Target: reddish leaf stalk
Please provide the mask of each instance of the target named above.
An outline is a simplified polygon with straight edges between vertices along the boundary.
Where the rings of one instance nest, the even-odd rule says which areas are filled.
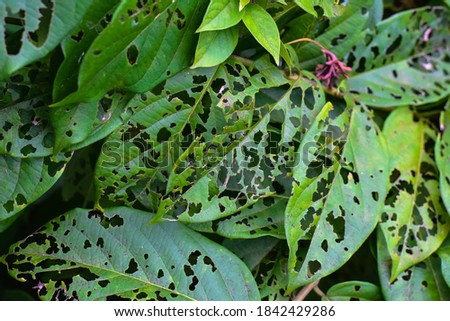
[[[326,87],[331,88],[336,85],[340,78],[340,76],[344,76],[347,80],[349,77],[347,73],[353,70],[343,62],[338,59],[335,54],[328,50],[322,45],[316,41],[308,38],[300,38],[287,43],[288,44],[292,44],[300,42],[311,42],[320,47],[322,52],[325,56],[326,60],[325,64],[320,64],[316,66],[315,72],[317,77],[321,82],[325,83]]]

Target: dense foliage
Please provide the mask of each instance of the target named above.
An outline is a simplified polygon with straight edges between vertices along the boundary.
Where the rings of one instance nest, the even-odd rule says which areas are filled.
[[[450,300],[450,137],[448,1],[314,0],[275,1],[263,0],[108,0],[0,0],[0,242],[0,299],[87,300],[285,300],[289,299],[358,300]]]

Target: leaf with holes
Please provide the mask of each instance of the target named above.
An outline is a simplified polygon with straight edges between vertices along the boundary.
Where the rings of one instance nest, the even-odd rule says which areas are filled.
[[[365,29],[369,16],[369,10],[373,3],[373,0],[349,0],[342,14],[336,17],[329,19],[323,32],[314,39],[321,44],[327,49],[331,51],[340,59],[344,57],[358,40],[361,32]],[[325,60],[319,47],[311,43],[302,43],[294,44],[294,48],[297,50],[300,61],[299,67],[302,69],[314,69],[319,63],[323,63]],[[302,33],[295,38],[305,37]],[[294,37],[291,32],[290,37]]]
[[[296,166],[292,169],[294,180],[292,194],[286,209],[286,235],[290,249],[289,260],[289,293],[301,286],[312,282],[332,273],[345,263],[356,251],[373,231],[379,219],[383,206],[383,201],[387,191],[388,167],[388,157],[385,143],[376,126],[369,111],[363,106],[355,105],[350,102],[345,109],[336,106],[334,110],[328,102],[303,138],[298,150]],[[311,243],[306,250],[303,240],[311,239]]]
[[[449,95],[450,91],[448,84],[450,80],[450,70],[447,25],[448,27],[448,12],[439,6],[432,8],[422,8],[399,13],[378,24],[375,29],[368,30],[360,36],[360,40],[349,54],[348,59],[348,65],[353,67],[353,74],[347,82],[348,91],[357,95],[361,101],[371,106],[388,107],[411,104],[418,105],[435,102]]]
[[[244,23],[251,33],[255,38],[273,57],[277,65],[279,64],[280,50],[280,37],[277,25],[271,15],[264,10],[260,5],[250,3],[243,10],[244,14],[242,19]]]
[[[51,102],[51,76],[49,70],[49,60],[39,62],[23,68],[14,74],[6,82],[0,82],[1,93],[0,108],[0,154],[6,154],[15,157],[44,157],[52,154],[52,149],[54,142],[54,133],[49,123],[48,106]]]
[[[189,227],[197,231],[207,233],[214,233],[231,239],[239,238],[243,239],[248,238],[258,238],[264,236],[270,236],[281,239],[285,239],[284,222],[284,213],[286,201],[282,199],[274,199],[269,197],[261,200],[255,203],[233,215],[216,221],[201,223],[188,224]]]
[[[289,297],[286,292],[286,290],[288,283],[288,249],[285,243],[278,243],[255,268],[254,271],[255,278],[259,286],[261,298],[268,301],[287,301]]]
[[[0,2],[0,34],[2,38],[0,49],[0,80],[7,78],[8,76],[22,67],[44,57],[52,51],[64,38],[68,34],[76,27],[93,0],[65,1],[41,0],[36,1],[14,0],[5,0]]]
[[[121,207],[109,208],[105,213],[80,209],[73,210],[52,221],[37,232],[12,247],[11,252],[0,259],[7,266],[11,275],[19,280],[39,284],[38,295],[45,300],[104,300],[108,299],[157,300],[259,300],[258,290],[250,272],[243,262],[223,247],[176,222],[168,222],[148,227],[147,222],[152,215],[138,210]]]
[[[387,247],[392,259],[392,269],[391,280],[395,279],[401,272],[425,259],[437,250],[448,234],[450,226],[448,222],[448,216],[440,199],[439,184],[436,167],[433,157],[436,135],[435,131],[425,119],[420,118],[412,111],[406,107],[397,109],[389,115],[385,123],[383,132],[387,140],[390,154],[390,189],[386,199],[380,225],[387,242]]]
[[[53,106],[61,106],[74,103],[93,101],[97,100],[110,90],[116,88],[126,89],[132,92],[141,93],[149,90],[186,67],[190,64],[195,50],[195,42],[196,36],[194,32],[200,21],[206,2],[198,0],[194,1],[182,0],[173,3],[163,11],[155,17],[153,13],[165,8],[167,2],[144,2],[122,2],[116,11],[110,23],[92,44],[83,59],[80,69],[78,81],[78,90]]]
[[[437,301],[439,300],[446,301],[450,300],[450,288],[444,281],[438,258],[434,255],[402,272],[393,280],[391,280],[391,267],[393,263],[387,250],[387,245],[382,231],[378,228],[377,235],[377,246],[378,270],[382,292],[385,299],[391,301],[399,300],[400,301]]]
[[[192,68],[203,67],[211,67],[222,63],[232,54],[238,42],[239,32],[238,27],[233,27],[225,30],[209,31],[200,33],[199,39],[196,50],[194,63]]]
[[[441,126],[444,130],[442,134],[438,136],[436,143],[436,148],[435,152],[436,162],[440,175],[440,189],[442,198],[448,213],[450,213],[450,102],[447,105],[447,110],[442,114],[443,122]]]
[[[118,0],[107,1],[97,0],[91,0],[92,3],[77,28],[61,42],[61,46],[64,56],[64,60],[59,67],[54,81],[53,94],[53,100],[58,101],[77,89],[77,78],[81,62],[90,46],[99,34],[103,31],[105,26],[110,22],[111,17],[120,1]]]
[[[294,2],[304,10],[310,14],[317,17],[317,13],[314,7],[318,6],[319,7],[323,9],[324,15],[324,16],[331,17],[335,15],[334,13],[336,9],[334,7],[339,5],[334,4],[333,1],[327,0],[295,0]]]
[[[156,212],[176,216],[184,222],[194,223],[211,221],[231,215],[263,198],[275,194],[275,188],[281,191],[289,188],[285,176],[294,138],[300,135],[299,128],[314,116],[315,102],[323,100],[324,94],[319,88],[313,89],[310,83],[302,82],[295,85],[277,102],[254,107],[256,93],[266,87],[283,85],[288,82],[266,57],[256,63],[251,77],[244,66],[233,60],[215,68],[188,70],[168,80],[163,89],[158,89],[135,101],[138,111],[125,125],[105,142],[104,151],[97,164],[98,194],[107,196],[111,200],[122,200],[130,204],[143,199]],[[270,119],[282,123],[286,119],[281,130],[267,126]],[[269,179],[259,165],[272,171],[273,179]],[[278,151],[285,153],[286,157],[275,158]],[[263,158],[259,156],[259,151],[265,152]]]
[[[4,230],[14,221],[21,210],[36,200],[54,185],[61,175],[68,160],[68,159],[61,155],[57,159],[53,160],[49,157],[41,158],[29,158],[25,159],[12,157],[4,155],[0,155],[0,170],[2,183],[0,185],[0,233]]]
[[[53,101],[59,101],[72,92],[77,90],[77,81],[80,64],[85,54],[89,47],[108,22],[110,17],[119,1],[109,1],[93,0],[91,5],[75,31],[62,42],[62,48],[65,58],[58,70],[54,80],[53,93]],[[97,109],[98,105],[96,101],[92,102],[68,105],[64,108],[52,108],[49,112],[52,125],[55,132],[55,153],[68,148],[70,146],[79,143],[86,139],[96,127],[95,121],[97,117]]]
[[[239,8],[238,0],[211,0],[200,26],[197,30],[197,32],[201,32],[219,30],[223,30],[234,26],[240,22],[242,18],[243,14]]]
[[[360,281],[348,281],[333,285],[326,293],[326,298],[322,296],[322,300],[339,301],[378,301],[382,298],[380,290],[377,286],[371,283]]]

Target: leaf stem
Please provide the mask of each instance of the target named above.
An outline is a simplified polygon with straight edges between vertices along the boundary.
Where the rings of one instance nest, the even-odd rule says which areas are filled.
[[[300,39],[296,39],[287,43],[285,43],[289,45],[301,42],[309,42],[313,43],[319,47],[323,50],[326,50],[326,48],[318,42],[312,39],[308,38],[298,38]]]
[[[303,301],[312,290],[319,284],[319,280],[318,280],[308,284],[301,289],[298,294],[294,297],[293,301]]]

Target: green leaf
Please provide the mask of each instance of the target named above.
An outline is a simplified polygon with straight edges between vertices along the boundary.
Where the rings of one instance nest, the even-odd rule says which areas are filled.
[[[277,25],[270,14],[266,12],[263,8],[255,4],[250,3],[246,6],[243,11],[244,12],[243,21],[246,26],[255,38],[273,57],[277,65],[279,64],[280,48],[280,37]]]
[[[0,82],[0,154],[6,154],[15,157],[44,157],[52,154],[52,149],[54,142],[54,133],[49,123],[48,106],[51,102],[51,76],[49,71],[50,59],[47,59],[23,68],[16,72],[6,82]]]
[[[294,183],[291,197],[286,209],[286,235],[290,249],[289,260],[289,281],[288,292],[319,279],[335,271],[353,255],[375,228],[383,208],[383,201],[387,191],[388,171],[388,157],[386,145],[375,124],[369,111],[363,106],[354,106],[350,101],[348,106],[343,109],[337,106],[333,109],[330,103],[327,103],[303,138],[298,150],[297,163],[293,170]],[[312,239],[309,248],[305,249],[303,240]]]
[[[50,222],[41,229],[24,240],[11,247],[11,253],[1,258],[12,276],[18,279],[40,284],[43,290],[38,291],[38,295],[44,300],[57,299],[96,300],[117,299],[150,300],[259,300],[259,294],[253,278],[245,264],[223,247],[176,222],[161,223],[150,227],[147,224],[152,215],[142,211],[120,207],[107,209],[104,213],[82,209],[75,209]]]
[[[239,11],[243,10],[243,9],[246,5],[250,3],[250,0],[239,0]]]
[[[319,36],[312,37],[327,49],[331,51],[341,60],[351,49],[359,39],[361,33],[366,27],[369,16],[369,10],[373,4],[373,0],[348,0],[348,3],[345,7],[342,15],[330,19],[324,31]],[[294,45],[298,53],[300,60],[299,69],[314,69],[320,63],[324,63],[325,60],[322,52],[319,47],[312,43],[299,43]],[[295,38],[300,38],[304,35],[300,35]],[[294,37],[291,32],[290,37]]]
[[[86,52],[92,43],[109,22],[106,14],[113,14],[115,9],[120,1],[118,0],[107,1],[97,0],[91,0],[92,3],[80,23],[74,31],[62,41],[61,45],[64,56],[64,60],[59,67],[54,81],[53,94],[54,101],[59,101],[72,92],[77,90],[78,73],[80,68],[80,64]],[[83,106],[79,108],[85,108]]]
[[[318,6],[322,8],[324,12],[324,15],[328,17],[332,17],[336,15],[335,12],[334,6],[336,6],[335,1],[331,0],[295,0],[294,2],[304,10],[310,14],[316,17],[317,17],[317,13],[314,7]]]
[[[270,237],[262,237],[254,239],[225,239],[222,245],[224,246],[240,258],[246,263],[250,270],[252,270],[259,265],[262,261],[275,247],[279,243],[278,239]]]
[[[242,20],[243,12],[239,8],[238,0],[211,0],[201,24],[197,31],[200,32],[226,29],[236,25]]]
[[[93,178],[94,174],[95,161],[98,156],[98,147],[94,145],[78,151],[74,153],[70,161],[67,165],[61,178],[61,186],[62,184],[61,192],[63,201],[68,202],[74,198],[81,196],[84,201],[83,206],[94,202],[94,182]]]
[[[443,276],[444,280],[450,288],[450,240],[448,237],[447,239],[441,246],[437,252],[441,260],[441,269]]]
[[[64,38],[68,34],[76,27],[81,20],[84,14],[93,0],[65,1],[50,1],[42,0],[36,1],[14,0],[4,0],[0,2],[0,34],[2,38],[0,49],[0,80],[7,78],[8,76],[22,67],[44,57],[54,49]],[[16,25],[21,26],[13,32],[10,32],[8,27]]]
[[[255,279],[259,285],[261,298],[267,301],[287,301],[289,298],[286,293],[286,289],[288,282],[288,250],[285,243],[279,243],[261,262],[254,270]]]
[[[443,279],[438,257],[432,256],[424,261],[415,265],[403,272],[391,282],[391,268],[392,262],[388,251],[386,242],[382,232],[379,228],[377,232],[378,271],[383,295],[386,300],[393,301],[434,301],[441,300],[446,301],[450,300],[450,289]]]
[[[61,106],[73,103],[85,102],[98,100],[108,91],[115,88],[121,88],[137,93],[142,93],[152,88],[183,69],[189,65],[194,54],[196,39],[194,32],[205,6],[205,1],[195,0],[197,1],[180,0],[175,2],[155,17],[152,12],[159,11],[159,5],[166,6],[165,2],[161,3],[149,1],[144,6],[139,2],[122,2],[116,11],[111,22],[92,44],[83,59],[80,69],[78,84],[78,91],[52,106]]]
[[[248,238],[258,238],[264,236],[270,236],[281,239],[285,238],[284,223],[284,213],[286,205],[286,201],[269,198],[266,198],[252,205],[248,208],[244,208],[236,214],[221,220],[210,222],[192,224],[188,224],[189,227],[197,231],[209,233],[214,233],[229,238],[239,238],[243,239]]]
[[[0,185],[0,232],[4,231],[15,219],[21,210],[36,200],[51,188],[56,182],[63,172],[65,165],[68,160],[61,156],[58,160],[53,160],[49,157],[41,158],[29,158],[25,159],[12,157],[4,155],[0,155],[0,172],[2,176],[2,182]]]
[[[385,107],[393,107],[401,105],[420,105],[435,102],[449,95],[450,91],[448,84],[450,80],[450,71],[447,25],[448,27],[448,12],[438,7],[424,8],[402,12],[378,24],[375,29],[370,29],[360,36],[360,40],[349,54],[348,59],[348,65],[353,68],[353,74],[347,82],[349,92],[356,94],[362,102],[372,106]]]
[[[303,104],[301,95],[295,99],[295,104],[290,102],[289,95],[281,102],[272,106],[264,104],[255,108],[255,95],[265,88],[285,85],[287,81],[267,57],[255,62],[252,77],[243,65],[232,59],[222,65],[207,69],[189,69],[168,80],[165,85],[135,99],[129,104],[136,107],[136,112],[120,129],[113,133],[105,143],[96,167],[97,194],[101,203],[103,195],[112,201],[123,201],[130,205],[138,201],[146,205],[155,212],[164,213],[190,223],[207,222],[231,215],[242,209],[275,192],[274,184],[288,188],[284,157],[277,160],[272,156],[282,145],[292,140],[302,122],[302,115],[308,116],[318,96],[324,97],[320,89],[307,89],[308,103],[304,111],[300,108]],[[274,134],[269,133],[266,127],[270,119],[269,109],[280,109],[272,115],[278,114],[281,118],[288,117],[280,137],[279,129],[269,128]],[[269,139],[271,135],[277,139],[272,141],[273,151],[260,159],[254,156]],[[226,172],[229,163],[252,164],[251,158],[257,163],[250,168],[241,170],[234,166]],[[256,165],[269,169],[268,164],[274,164],[273,172],[275,183]],[[294,92],[298,94],[312,86],[308,83],[302,83]],[[292,147],[286,146],[286,155],[293,151]],[[283,117],[283,109],[287,111],[287,115]]]
[[[331,301],[377,301],[381,300],[381,296],[380,289],[375,285],[371,283],[360,281],[348,281],[333,285],[326,293],[327,298]],[[326,298],[322,298],[322,300],[326,300]]]
[[[237,27],[233,27],[225,30],[209,31],[205,31],[200,34],[196,50],[194,63],[192,68],[203,67],[211,67],[219,64],[225,61],[233,52],[238,42],[239,35],[239,31]]]
[[[442,198],[448,213],[450,213],[450,105],[447,105],[447,109],[442,115],[443,121],[441,127],[443,126],[443,133],[438,136],[436,143],[436,148],[435,152],[436,158],[436,163],[438,167],[440,175],[440,189]]]
[[[65,58],[59,68],[54,80],[53,93],[53,100],[58,101],[77,89],[78,74],[80,67],[80,63],[92,43],[108,23],[107,14],[112,14],[117,6],[118,0],[111,1],[93,0],[91,5],[77,28],[62,43],[62,48]],[[97,109],[97,102],[93,102],[67,105],[65,108],[52,108],[49,112],[51,121],[55,134],[55,153],[59,152],[74,144],[80,143],[88,137],[96,127]]]
[[[391,187],[385,202],[385,206],[381,218],[380,227],[387,241],[387,249],[392,259],[392,268],[391,281],[408,268],[424,260],[437,250],[448,234],[450,227],[447,214],[440,200],[439,185],[436,166],[432,157],[435,144],[436,134],[434,130],[426,120],[419,118],[407,106],[393,111],[386,120],[383,131],[388,143],[390,155],[390,183]]]

